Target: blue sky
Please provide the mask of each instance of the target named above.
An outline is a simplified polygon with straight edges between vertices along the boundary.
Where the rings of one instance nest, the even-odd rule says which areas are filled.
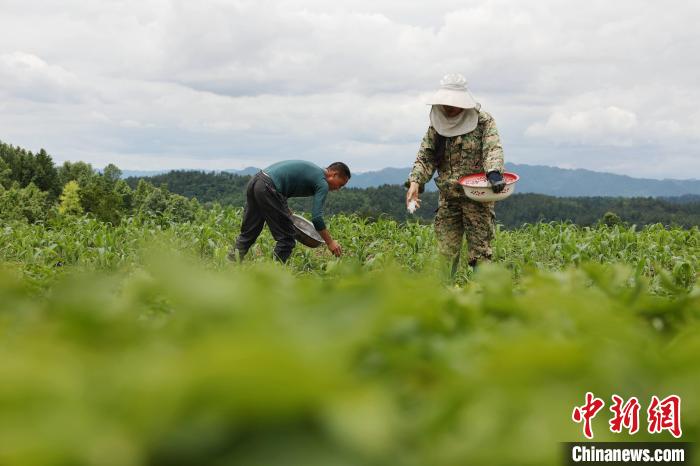
[[[112,162],[124,169],[204,168],[219,169],[261,166],[286,158],[303,158],[322,164],[343,159],[356,171],[411,165],[429,119],[426,101],[446,72],[464,73],[474,95],[497,120],[508,162],[587,169],[654,178],[700,178],[700,92],[698,88],[700,33],[694,23],[700,15],[699,2],[603,1],[456,1],[410,2],[390,0],[332,2],[317,0],[211,0],[198,2],[154,0],[40,2],[33,0],[0,0],[0,140],[34,150],[45,147],[56,161],[86,160],[98,168]]]

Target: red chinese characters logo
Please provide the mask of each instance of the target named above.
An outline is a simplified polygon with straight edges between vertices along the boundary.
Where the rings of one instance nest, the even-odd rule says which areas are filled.
[[[656,396],[652,396],[647,412],[648,425],[647,429],[649,433],[654,434],[668,431],[676,438],[680,438],[682,434],[681,423],[681,398],[676,395],[671,395],[661,400]],[[631,435],[636,434],[640,429],[639,416],[641,405],[636,397],[631,397],[626,401],[618,395],[612,395],[613,404],[609,408],[613,415],[609,422],[610,431],[614,433],[622,433],[624,428]],[[584,405],[575,407],[572,414],[573,421],[577,423],[583,423],[583,433],[587,439],[593,439],[592,420],[605,404],[603,400],[594,396],[592,392],[587,392]]]
[[[593,435],[591,421],[602,408],[603,408],[604,404],[603,400],[594,396],[591,392],[586,392],[586,403],[582,406],[576,406],[573,411],[572,418],[575,422],[579,423],[584,422],[583,431],[584,435],[589,439],[593,439]]]
[[[630,434],[635,434],[639,429],[639,417],[640,405],[636,397],[632,397],[623,405],[624,400],[617,395],[613,395],[612,398],[614,403],[610,408],[614,415],[614,416],[609,422],[611,432],[617,433],[621,433],[623,427],[627,429]]]
[[[648,433],[659,433],[667,429],[675,438],[681,437],[682,433],[680,421],[681,398],[675,395],[671,395],[660,401],[657,396],[652,396],[651,402],[647,411],[648,417]]]

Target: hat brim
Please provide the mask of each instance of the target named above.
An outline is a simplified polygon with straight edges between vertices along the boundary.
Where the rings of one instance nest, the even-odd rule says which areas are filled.
[[[468,92],[448,89],[439,89],[432,97],[427,105],[444,105],[466,109],[478,108],[478,104]]]

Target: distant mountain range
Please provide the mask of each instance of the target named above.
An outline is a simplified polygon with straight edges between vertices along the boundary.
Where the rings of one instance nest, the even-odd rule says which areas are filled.
[[[122,170],[122,178],[137,177],[149,177],[167,173],[171,171],[201,171],[208,172],[213,170],[194,169],[180,168],[182,169],[148,170]],[[256,173],[261,169],[254,167],[249,167],[239,170],[234,169],[220,170],[214,170],[218,172],[222,171],[245,176],[246,175],[251,175]]]
[[[522,193],[535,193],[563,197],[597,196],[644,197],[672,197],[688,195],[700,195],[700,180],[646,179],[580,169],[564,169],[555,167],[520,164],[506,164],[506,170],[517,173],[520,177],[516,191]],[[407,179],[410,168],[395,168],[389,167],[381,170],[354,174],[347,186],[358,188],[374,187],[386,184],[403,184]],[[123,176],[152,176],[167,172],[167,170],[155,171],[137,171],[123,170]],[[224,170],[233,174],[248,175],[258,172],[259,168],[249,167],[242,170]],[[425,188],[431,191],[436,190],[435,184],[431,181]]]

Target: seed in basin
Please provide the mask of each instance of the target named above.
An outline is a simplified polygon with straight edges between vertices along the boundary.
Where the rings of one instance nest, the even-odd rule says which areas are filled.
[[[520,178],[516,173],[504,172],[502,177],[506,185],[500,193],[494,193],[485,173],[479,173],[465,176],[459,179],[458,183],[462,186],[467,197],[479,202],[491,202],[500,201],[510,196],[515,191],[515,185]]]

